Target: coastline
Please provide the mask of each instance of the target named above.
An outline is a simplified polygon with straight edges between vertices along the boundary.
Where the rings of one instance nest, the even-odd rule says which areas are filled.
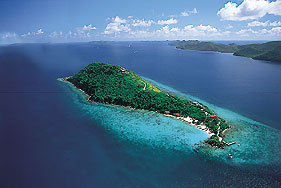
[[[202,130],[207,133],[210,137],[216,134],[212,133],[211,132],[205,125],[201,124],[198,125],[192,122],[194,122],[198,121],[189,117],[183,118],[185,117],[179,117],[171,115],[159,113],[160,112],[155,111],[155,112],[164,116],[169,117],[171,118],[180,120],[190,125],[197,127],[198,129]],[[64,77],[66,78],[60,78],[56,79],[58,80],[65,83],[70,84],[70,85],[78,90],[83,93],[83,95],[87,97],[88,99],[85,100],[88,102],[95,103],[95,101],[89,100],[89,96],[90,97],[86,92],[81,89],[77,88],[74,84],[66,80],[69,77]],[[145,110],[143,109],[138,109],[130,107],[131,106],[125,106],[135,110]],[[110,104],[108,105],[120,106],[122,105]],[[227,129],[223,131],[225,132]],[[102,102],[101,104],[103,104]],[[124,107],[123,105],[122,107]]]
[[[227,52],[219,51],[207,50],[203,50],[187,49],[176,46],[175,47],[175,49],[182,50],[190,51],[205,52],[213,52],[217,53],[228,54],[233,56],[246,58],[254,60],[267,62],[274,63],[280,63],[281,61],[279,60],[273,60],[261,58],[251,57],[239,54],[238,54],[235,52]],[[174,45],[170,45],[173,46],[174,46]]]
[[[66,79],[70,77],[66,77],[64,78],[57,78],[58,81],[63,82],[70,85],[82,93],[85,97],[86,99],[87,97],[86,101],[91,102],[93,102],[89,100],[89,96],[90,97],[86,92],[81,89],[77,88],[74,84],[66,80]]]
[[[231,126],[227,129],[221,132],[222,136],[219,136],[220,130],[220,126],[217,133],[217,134],[212,133],[208,127],[202,123],[201,124],[197,124],[198,120],[192,118],[188,116],[189,117],[176,116],[168,114],[160,113],[156,111],[153,111],[164,116],[179,120],[190,125],[195,127],[198,129],[203,131],[209,135],[209,138],[204,141],[214,147],[219,147],[208,142],[208,140],[213,136],[217,137],[218,138],[220,143],[226,145],[224,146],[229,146],[236,143],[237,142],[226,143],[223,139],[225,132],[231,128]],[[71,85],[73,87],[78,90],[85,96],[85,99],[87,102],[94,103],[96,102],[89,99],[90,97],[86,92],[81,89],[77,88],[74,84],[66,80],[70,77],[66,77],[64,78],[58,78],[57,80]],[[130,106],[125,106],[107,103],[102,103],[100,104],[105,104],[117,106],[126,107],[136,110],[146,110],[144,109],[139,109],[133,108]]]

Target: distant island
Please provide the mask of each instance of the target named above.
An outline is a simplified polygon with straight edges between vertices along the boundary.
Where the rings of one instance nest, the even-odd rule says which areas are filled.
[[[63,78],[63,80],[72,83],[76,88],[81,89],[84,93],[88,95],[88,101],[101,103],[119,105],[139,109],[147,110],[155,112],[174,118],[181,120],[197,127],[207,132],[211,136],[206,142],[213,146],[219,147],[221,148],[232,143],[223,142],[224,132],[231,127],[221,118],[217,116],[207,107],[197,102],[194,102],[167,92],[162,91],[139,76],[135,73],[124,68],[118,65],[114,65],[96,62],[89,65],[74,75],[70,77]]]
[[[273,41],[264,43],[256,44],[238,45],[233,43],[229,44],[223,44],[212,42],[206,42],[195,40],[190,40],[186,41],[182,40],[184,41],[177,41],[169,43],[169,45],[172,45],[179,49],[189,50],[204,51],[212,51],[226,53],[233,53],[233,55],[238,56],[248,57],[257,60],[261,60],[277,62],[281,62],[281,41]]]

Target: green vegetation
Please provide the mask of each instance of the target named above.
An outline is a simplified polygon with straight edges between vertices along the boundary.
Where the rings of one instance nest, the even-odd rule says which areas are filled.
[[[124,68],[118,65],[113,65],[102,63],[92,63],[73,76],[64,79],[74,84],[77,88],[81,89],[90,96],[88,100],[103,103],[127,106],[138,109],[143,109],[160,113],[172,115],[178,117],[191,117],[194,123],[204,125],[210,130],[210,132],[218,136],[213,136],[208,142],[215,146],[224,146],[219,140],[218,137],[222,137],[222,131],[230,127],[224,120],[219,118],[207,107],[199,103],[193,102],[175,95],[161,91],[161,90],[147,82],[135,73]]]
[[[225,45],[227,44],[222,44],[211,42],[201,42],[197,40],[191,40],[187,41],[177,41],[169,44],[171,45],[175,45],[177,48],[182,49],[188,50],[205,51],[213,51],[225,53],[232,53],[237,56],[242,56],[252,58],[258,60],[263,60],[270,61],[281,62],[281,41],[275,41],[264,43],[259,44],[237,45],[232,43],[232,44]]]

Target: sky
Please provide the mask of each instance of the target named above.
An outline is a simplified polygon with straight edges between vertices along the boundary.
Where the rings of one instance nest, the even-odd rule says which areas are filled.
[[[281,40],[281,0],[234,0],[230,1],[222,0],[113,0],[0,0],[0,44],[4,44],[24,42],[72,42],[95,41],[105,40],[106,41],[128,41],[151,40],[188,40],[192,39],[205,40]]]

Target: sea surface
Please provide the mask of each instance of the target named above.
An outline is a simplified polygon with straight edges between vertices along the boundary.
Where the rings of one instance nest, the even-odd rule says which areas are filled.
[[[248,58],[213,52],[203,52],[179,50],[165,42],[91,42],[89,43],[47,44],[15,44],[0,47],[0,188],[18,187],[31,188],[92,187],[207,187],[281,187],[281,63],[253,60]],[[135,72],[151,83],[168,92],[174,93],[191,100],[198,101],[208,106],[231,124],[232,129],[227,132],[225,140],[238,143],[223,149],[215,149],[204,145],[203,141],[210,135],[192,126],[156,113],[122,107],[85,102],[85,95],[70,84],[57,80],[61,77],[71,76],[92,62],[102,62],[120,65]],[[233,154],[233,159],[229,159],[228,153]]]

